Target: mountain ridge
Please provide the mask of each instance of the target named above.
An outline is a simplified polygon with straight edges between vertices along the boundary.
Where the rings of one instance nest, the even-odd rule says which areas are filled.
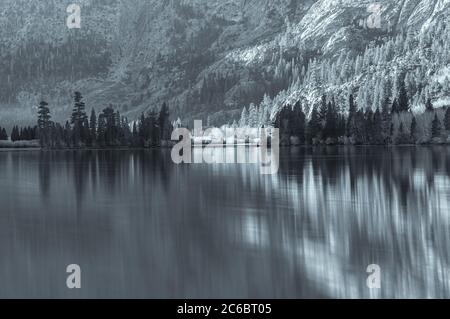
[[[379,1],[380,11],[374,11],[373,1],[335,0],[313,0],[309,1],[281,0],[265,1],[249,0],[205,1],[201,0],[179,1],[134,0],[130,1],[79,0],[82,10],[82,29],[68,30],[64,23],[67,16],[65,8],[71,1],[14,1],[8,0],[0,4],[0,35],[2,43],[0,69],[8,80],[0,88],[0,97],[3,110],[1,117],[5,119],[32,121],[39,99],[48,99],[56,119],[68,118],[71,107],[71,92],[78,90],[84,93],[88,106],[99,110],[112,103],[131,120],[152,108],[158,108],[164,101],[168,102],[174,117],[181,117],[186,125],[194,119],[209,119],[215,124],[229,123],[238,118],[243,107],[261,103],[266,94],[284,104],[297,98],[313,104],[323,92],[330,89],[326,86],[308,86],[293,88],[300,75],[307,73],[313,61],[337,61],[344,53],[355,59],[374,43],[380,45],[401,34],[410,32],[423,33],[438,22],[447,21],[450,5],[448,0],[429,0]],[[365,81],[353,79],[351,84],[342,82],[338,91],[347,91],[352,87],[356,94]],[[379,14],[381,28],[367,28],[367,20]],[[317,93],[308,100],[301,96],[305,90]],[[286,90],[291,90],[291,94],[283,101]]]

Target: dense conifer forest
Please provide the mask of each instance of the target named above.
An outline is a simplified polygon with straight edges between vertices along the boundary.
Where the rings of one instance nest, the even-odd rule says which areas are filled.
[[[170,136],[173,129],[169,117],[169,108],[165,102],[159,110],[152,110],[146,114],[142,114],[138,121],[130,122],[110,105],[97,114],[95,109],[91,109],[89,116],[81,92],[75,92],[73,97],[74,101],[72,113],[69,119],[64,124],[53,122],[49,104],[45,101],[41,101],[38,107],[37,124],[34,128],[19,128],[15,126],[11,135],[11,140],[38,139],[41,147],[46,148],[93,148],[116,147],[158,147],[163,146],[170,140]]]

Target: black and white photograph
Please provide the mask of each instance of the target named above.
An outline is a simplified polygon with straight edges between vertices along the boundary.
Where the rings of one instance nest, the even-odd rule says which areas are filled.
[[[0,0],[0,299],[98,300],[102,299],[181,300],[166,313],[203,317],[236,314],[246,317],[275,314],[277,306],[269,300],[323,300],[450,299],[450,0]],[[219,308],[194,300],[224,300]]]

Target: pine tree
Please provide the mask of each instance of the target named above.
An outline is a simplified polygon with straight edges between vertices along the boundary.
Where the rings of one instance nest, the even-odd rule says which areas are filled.
[[[390,137],[390,133],[389,135],[392,120],[392,116],[390,108],[390,101],[389,97],[386,97],[384,102],[383,103],[381,112],[382,120],[382,127],[383,143],[388,145]]]
[[[86,116],[83,121],[81,129],[81,141],[88,145],[92,145],[92,140],[90,132],[89,124],[89,120],[87,116]]]
[[[319,114],[319,120],[321,124],[322,128],[324,128],[326,123],[327,113],[328,107],[326,97],[326,95],[323,95],[321,100],[321,104],[320,106],[318,116]]]
[[[139,146],[139,137],[137,127],[136,121],[133,122],[132,135],[132,145],[135,146]]]
[[[8,136],[5,128],[0,128],[0,140],[8,140]]]
[[[356,111],[356,106],[354,101],[354,97],[353,94],[350,94],[349,99],[349,112],[346,124],[346,133],[347,137],[350,137],[352,133],[351,134],[352,128],[352,123],[357,110]]]
[[[413,144],[417,143],[418,139],[417,132],[417,121],[415,117],[413,116],[411,123],[410,132],[410,139]]]
[[[70,147],[72,142],[72,131],[71,126],[69,122],[70,121],[66,121],[63,134],[63,139],[66,146],[66,147]]]
[[[246,107],[244,107],[242,112],[241,114],[241,118],[239,123],[240,127],[246,127],[248,123],[248,112]]]
[[[322,127],[318,112],[316,108],[314,107],[312,111],[310,120],[308,123],[308,131],[307,129],[308,142],[311,143],[313,139],[317,138],[321,138],[320,133],[322,129]]]
[[[327,138],[337,138],[337,134],[338,116],[337,111],[334,106],[333,103],[329,102],[327,107],[326,118],[326,122],[324,132],[324,136]]]
[[[400,144],[400,145],[404,144],[408,144],[410,139],[409,138],[405,131],[403,122],[401,122],[399,126],[398,133],[396,140],[396,144]]]
[[[16,131],[16,126],[13,126],[11,133],[11,141],[14,142],[18,139]]]
[[[160,140],[162,141],[166,141],[170,140],[170,137],[172,132],[171,123],[169,119],[170,113],[169,114],[169,109],[166,103],[164,102],[161,108],[158,119],[158,123],[160,130]],[[161,141],[158,141],[158,145],[159,143]]]
[[[106,146],[115,146],[116,144],[117,137],[116,122],[116,115],[111,105],[110,105],[102,111],[103,126],[103,134],[104,142]]]
[[[365,126],[366,126],[364,114],[362,110],[358,110],[355,115],[353,120],[351,121],[353,122],[352,127],[352,135],[355,144],[363,144],[365,141],[366,134],[365,133]]]
[[[447,107],[446,109],[444,121],[445,129],[448,131],[450,131],[450,107]]]
[[[148,116],[146,120],[147,121],[145,126],[146,130],[146,138],[150,141],[150,145],[153,146],[157,146],[160,144],[161,140],[160,132],[161,132],[158,122],[158,116],[157,112],[153,109],[148,113]]]
[[[51,122],[51,118],[50,111],[48,107],[48,103],[44,101],[41,101],[38,108],[38,126],[40,141],[40,143],[42,147],[46,147],[50,146],[50,136]],[[16,126],[16,130],[14,133],[14,138],[18,138],[18,130]]]
[[[106,146],[107,143],[106,138],[106,126],[107,126],[105,117],[104,113],[100,113],[98,117],[97,132],[97,142],[99,146]]]
[[[85,132],[84,127],[87,116],[85,110],[85,104],[82,100],[83,98],[80,92],[74,92],[74,106],[71,117],[71,123],[73,126],[73,134],[72,134],[74,146],[78,146],[80,141],[85,142],[81,139],[85,137]]]
[[[91,112],[89,127],[90,131],[91,145],[96,143],[97,137],[97,119],[95,109],[92,109]]]
[[[383,129],[383,122],[382,115],[379,109],[380,108],[377,108],[373,116],[372,129],[372,143],[377,145],[379,144],[383,144],[383,133],[382,135]]]
[[[373,143],[374,130],[373,127],[373,116],[374,116],[373,112],[369,107],[366,112],[364,116],[365,129],[364,130],[365,135],[363,141],[368,144]]]
[[[404,80],[403,79],[400,83],[399,93],[398,100],[398,111],[401,112],[408,112],[410,108],[409,103],[409,101],[406,89]]]
[[[21,131],[20,138],[22,140],[28,140],[28,138],[27,127],[23,127],[22,129],[21,127]]]
[[[305,143],[306,117],[304,113],[303,112],[300,102],[297,102],[294,107],[293,111],[293,115],[292,122],[293,122],[292,133],[295,136],[299,138],[300,145]]]
[[[248,119],[248,123],[249,127],[254,128],[256,128],[258,125],[258,114],[257,109],[254,103],[251,103],[249,109]]]
[[[350,94],[349,99],[349,118],[350,118],[355,115],[355,114],[357,110],[356,111],[356,106],[354,102],[354,99],[353,94]]]
[[[433,121],[432,122],[431,133],[432,138],[437,138],[441,136],[441,123],[438,117],[437,113],[435,113],[435,116]]]

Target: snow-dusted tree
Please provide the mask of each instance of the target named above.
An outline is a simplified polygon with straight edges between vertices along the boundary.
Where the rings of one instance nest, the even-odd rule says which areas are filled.
[[[409,111],[410,108],[408,95],[406,89],[404,80],[401,80],[400,83],[399,91],[398,96],[398,108],[399,112],[405,112]]]
[[[244,107],[242,112],[241,115],[240,121],[239,123],[240,127],[246,127],[248,124],[248,116],[249,118],[247,107]]]
[[[272,100],[271,100],[269,95],[265,94],[259,108],[260,112],[259,123],[263,126],[268,126],[270,118],[270,114],[272,105]]]
[[[252,128],[256,128],[259,125],[258,120],[258,110],[254,103],[251,103],[249,109],[248,116],[247,125]]]
[[[321,124],[322,127],[324,127],[326,123],[327,113],[328,107],[327,102],[327,98],[325,94],[323,94],[321,100],[321,102],[320,107],[318,112],[319,120]]]

